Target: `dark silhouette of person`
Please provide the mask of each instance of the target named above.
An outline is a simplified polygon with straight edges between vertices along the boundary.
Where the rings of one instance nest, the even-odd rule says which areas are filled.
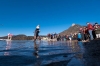
[[[35,40],[39,37],[40,27],[38,24],[37,26],[34,33],[34,40]]]
[[[38,44],[37,46],[36,42],[34,42],[34,51],[35,49],[34,54],[36,57],[37,58],[39,58],[38,51]]]

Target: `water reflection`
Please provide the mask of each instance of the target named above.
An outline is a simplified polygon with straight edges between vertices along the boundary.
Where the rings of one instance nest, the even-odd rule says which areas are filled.
[[[36,57],[37,58],[39,58],[39,53],[38,55],[39,50],[38,47],[39,49],[39,44],[36,44],[36,41],[34,41],[34,51],[35,49],[34,54]]]
[[[72,43],[67,42],[67,45],[69,49],[70,54],[71,53],[80,52],[80,48],[79,44],[74,41],[70,42]]]
[[[74,55],[73,59],[69,62],[68,66],[84,66],[85,63],[84,62],[83,53],[84,49],[83,51],[84,46],[83,48],[83,43],[82,42],[78,42],[78,43],[73,41],[69,44],[70,50],[70,52],[75,54]]]
[[[85,47],[83,46],[82,42],[79,42],[77,43],[73,41],[69,42],[61,42],[63,41],[59,42],[61,41],[55,42],[48,42],[50,43],[46,42],[39,42],[35,41],[37,42],[29,41],[18,41],[20,40],[16,41],[14,39],[11,43],[11,41],[7,41],[5,49],[5,51],[3,51],[3,53],[6,57],[8,55],[12,56],[17,55],[14,57],[12,58],[16,58],[16,56],[22,56],[22,57],[28,61],[30,61],[26,59],[32,59],[32,64],[36,64],[33,66],[42,66],[39,64],[45,65],[45,63],[49,65],[50,64],[52,63],[57,65],[54,66],[59,66],[58,64],[59,63],[61,64],[60,66],[64,66],[67,65],[66,63],[69,63],[69,66],[73,65],[74,66],[81,66],[78,64],[82,64],[80,65],[82,66],[83,63],[83,65],[86,64],[82,62],[84,62],[84,58],[83,53],[85,52],[83,52]],[[5,44],[1,43],[3,47]],[[13,60],[11,61],[13,62],[15,60],[17,60],[15,59]],[[88,62],[87,58],[85,61],[86,63],[86,61]],[[17,58],[19,62],[21,61]],[[70,60],[70,61],[67,60],[71,59]],[[34,47],[33,45],[34,42]],[[10,50],[12,49],[13,51]],[[34,53],[33,51],[34,48]],[[58,63],[56,63],[57,61]],[[63,64],[65,64],[65,65],[63,65]],[[12,53],[9,53],[10,52]],[[86,52],[85,53],[86,55]],[[66,62],[64,63],[63,62],[64,62]],[[75,65],[76,64],[78,65]]]
[[[53,41],[48,41],[48,45],[56,45],[57,42]]]
[[[10,55],[9,51],[6,51],[12,48],[11,47],[11,43],[12,45],[11,41],[6,41],[7,43],[5,44],[7,44],[5,48],[6,52],[4,52],[5,57],[6,56]]]

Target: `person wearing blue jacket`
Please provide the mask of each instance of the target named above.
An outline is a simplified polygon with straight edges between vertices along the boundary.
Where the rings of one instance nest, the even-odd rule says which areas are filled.
[[[80,31],[77,36],[78,36],[78,41],[81,41],[82,39],[82,35]]]

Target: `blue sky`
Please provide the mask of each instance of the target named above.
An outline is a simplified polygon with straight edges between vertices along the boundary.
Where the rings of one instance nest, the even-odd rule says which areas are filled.
[[[40,35],[46,35],[48,33],[57,32],[57,33],[61,32],[66,29],[70,26],[71,26],[72,23],[74,23],[82,25],[86,25],[86,22],[91,22],[92,24],[96,22],[100,23],[100,0],[0,0],[0,24],[3,24],[3,26],[0,25],[0,36],[4,36],[8,34],[9,33],[11,33],[15,35],[19,34],[32,35],[33,35],[33,32],[38,24],[40,25]]]

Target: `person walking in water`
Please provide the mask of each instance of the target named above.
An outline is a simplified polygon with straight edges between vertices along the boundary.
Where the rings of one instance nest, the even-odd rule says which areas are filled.
[[[8,39],[10,39],[10,33],[8,33]]]
[[[34,33],[34,41],[36,41],[36,40],[39,36],[40,29],[40,25],[37,25],[37,26]]]
[[[12,40],[12,34],[10,33],[8,33],[8,40]]]

